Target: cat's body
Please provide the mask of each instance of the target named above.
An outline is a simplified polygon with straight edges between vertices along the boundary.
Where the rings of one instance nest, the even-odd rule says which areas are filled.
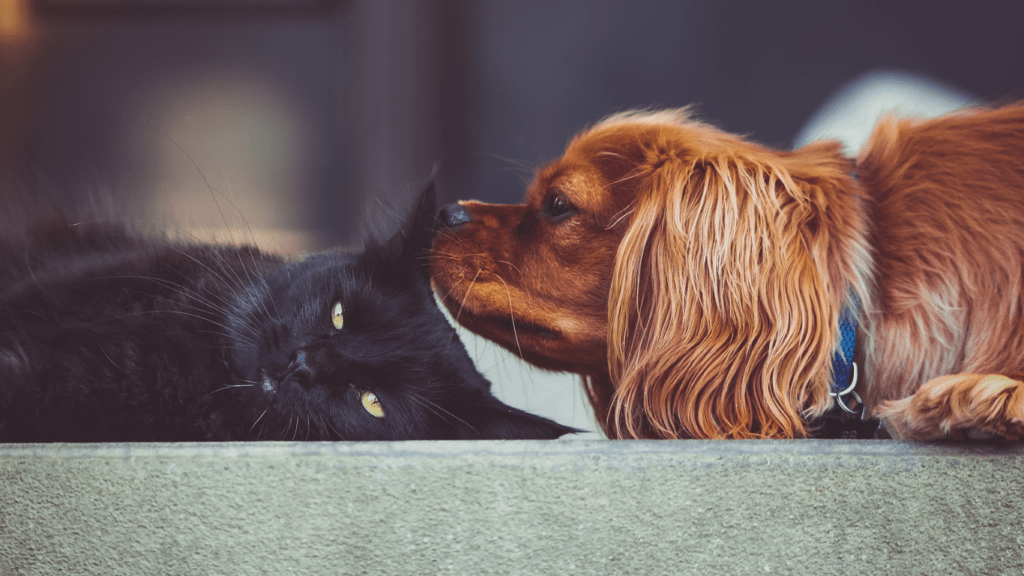
[[[250,248],[181,243],[137,237],[117,227],[53,225],[23,243],[0,247],[0,442],[105,441],[178,441],[284,439],[374,440],[378,439],[553,438],[574,430],[501,404],[492,394],[433,300],[421,254],[429,248],[433,226],[433,191],[428,189],[406,227],[387,243],[370,243],[362,253],[330,252],[291,263]]]

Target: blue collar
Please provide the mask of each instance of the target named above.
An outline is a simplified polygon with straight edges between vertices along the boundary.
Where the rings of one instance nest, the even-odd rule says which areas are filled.
[[[833,378],[831,384],[831,392],[841,404],[843,400],[842,397],[851,394],[856,395],[853,389],[856,384],[857,368],[854,362],[854,356],[860,306],[859,298],[853,295],[849,303],[841,312],[839,318],[839,334],[838,343],[833,355],[832,368]]]
[[[856,295],[852,295],[848,305],[840,312],[838,342],[833,356],[832,369],[833,378],[830,387],[830,394],[833,398],[833,407],[814,423],[814,438],[839,438],[848,439],[885,437],[879,420],[867,417],[864,403],[855,390],[859,375],[854,359],[860,303]],[[851,408],[851,404],[858,407]]]

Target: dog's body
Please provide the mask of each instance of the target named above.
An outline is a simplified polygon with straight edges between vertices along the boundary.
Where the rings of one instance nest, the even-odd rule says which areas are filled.
[[[817,142],[792,152],[770,150],[690,119],[685,110],[617,114],[574,138],[562,158],[540,170],[522,205],[505,206],[468,202],[443,208],[441,218],[450,228],[436,239],[431,264],[435,286],[458,321],[540,366],[582,374],[599,421],[610,437],[703,438],[801,437],[812,433],[810,421],[830,408],[831,363],[841,310],[852,305],[860,320],[857,358],[862,379],[857,387],[869,412],[882,416],[895,436],[918,438],[958,438],[972,432],[1016,440],[1024,434],[1024,106],[967,111],[928,121],[883,119],[856,160],[843,157],[836,142]]]

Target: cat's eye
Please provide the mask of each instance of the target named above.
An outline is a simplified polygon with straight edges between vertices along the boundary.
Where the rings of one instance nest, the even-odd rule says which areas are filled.
[[[361,397],[361,401],[364,408],[373,416],[382,420],[385,416],[383,408],[378,398],[372,391],[367,390],[362,392]]]
[[[335,329],[340,330],[343,328],[344,322],[344,309],[340,301],[335,303],[331,315],[332,323]]]

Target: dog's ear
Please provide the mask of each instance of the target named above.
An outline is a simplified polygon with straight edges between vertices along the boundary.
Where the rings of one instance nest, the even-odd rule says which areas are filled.
[[[830,235],[843,228],[825,208],[841,182],[852,183],[837,152],[826,171],[831,178],[809,177],[796,179],[781,155],[758,148],[748,153],[731,152],[714,157],[672,158],[651,169],[636,198],[631,223],[618,250],[609,305],[609,367],[616,388],[609,419],[616,436],[723,438],[796,437],[807,435],[804,413],[824,411],[828,405],[829,360],[835,341],[836,323],[845,288],[836,285],[847,272],[840,263],[832,271],[828,260],[836,256]],[[791,152],[789,161],[798,167],[815,162]]]

